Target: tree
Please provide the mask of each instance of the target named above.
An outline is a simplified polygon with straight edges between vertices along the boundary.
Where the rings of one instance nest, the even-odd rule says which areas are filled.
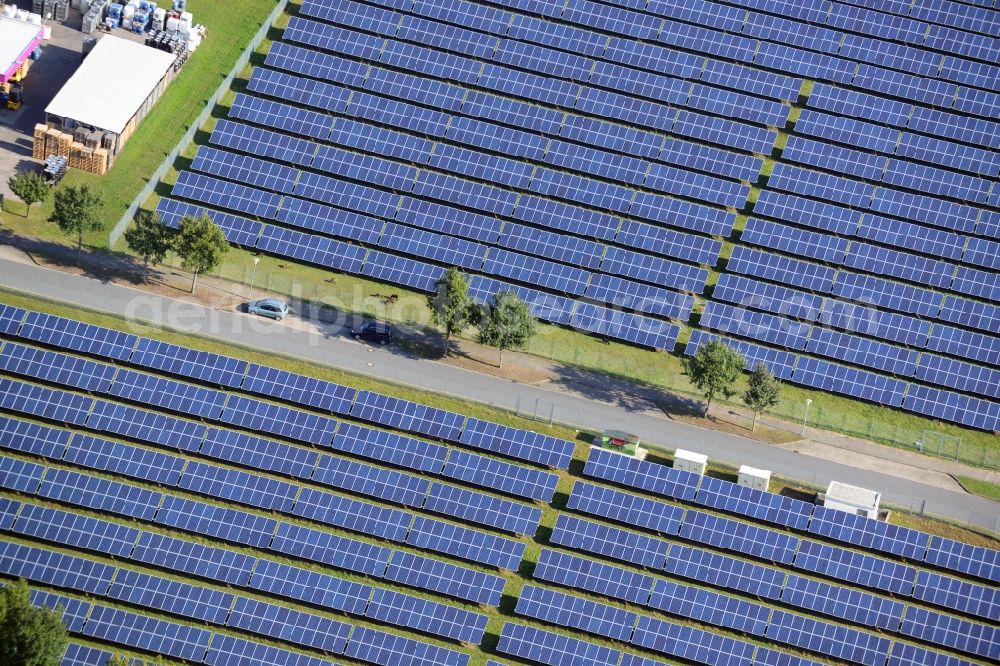
[[[733,385],[745,367],[745,360],[739,352],[716,339],[699,347],[694,356],[683,358],[683,364],[692,384],[704,395],[706,402],[704,417],[708,416],[711,403],[716,396],[721,395],[727,398],[732,396],[735,392]]]
[[[437,281],[435,292],[428,297],[428,303],[431,313],[432,321],[446,332],[446,340],[450,340],[452,335],[458,333],[472,322],[474,303],[469,295],[469,282],[466,276],[456,268],[452,267]]]
[[[25,171],[10,177],[8,181],[8,186],[13,193],[26,204],[25,218],[30,214],[30,205],[43,201],[49,196],[50,186],[42,175],[36,171]]]
[[[0,590],[0,664],[7,666],[59,666],[67,643],[67,632],[61,620],[61,610],[34,607],[31,603],[28,586],[22,578]]]
[[[752,429],[755,431],[758,417],[760,413],[778,404],[780,399],[781,383],[770,371],[764,363],[758,362],[748,378],[748,386],[742,397],[745,404],[753,410],[754,414]]]
[[[175,233],[173,229],[164,224],[157,213],[143,210],[137,214],[133,223],[124,233],[123,237],[129,248],[141,257],[146,265],[162,263],[167,254],[173,246]]]
[[[56,191],[54,199],[54,209],[48,220],[56,224],[62,232],[68,236],[76,235],[78,243],[77,264],[79,265],[84,233],[100,231],[105,225],[99,214],[99,209],[103,202],[101,195],[91,191],[87,184],[77,187],[70,186]]]
[[[187,215],[182,218],[179,230],[174,241],[173,249],[181,259],[183,268],[194,273],[190,292],[194,293],[198,275],[215,269],[221,262],[224,255],[229,250],[229,245],[222,230],[214,224],[209,216],[204,213],[199,217]]]
[[[526,304],[514,292],[503,292],[495,295],[492,307],[479,319],[479,342],[500,349],[500,361],[498,367],[502,368],[503,350],[520,348],[527,344],[537,329],[537,322]]]

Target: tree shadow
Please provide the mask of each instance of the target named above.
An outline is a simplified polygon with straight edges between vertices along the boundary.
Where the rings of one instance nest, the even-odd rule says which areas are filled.
[[[55,266],[77,268],[86,276],[108,284],[114,281],[123,281],[133,285],[146,284],[158,273],[155,269],[144,265],[139,260],[124,253],[84,246],[77,265],[77,251],[76,247],[45,240],[20,236],[6,229],[0,229],[0,244],[18,248],[28,253],[44,256],[48,263]]]
[[[816,496],[816,492],[787,487],[787,486],[780,491],[780,495],[803,501],[811,504],[815,502]]]

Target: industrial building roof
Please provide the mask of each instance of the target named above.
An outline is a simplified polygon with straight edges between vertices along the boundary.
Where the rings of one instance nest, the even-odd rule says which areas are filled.
[[[14,74],[20,65],[32,50],[42,41],[43,26],[0,16],[0,83],[5,82]]]
[[[834,499],[860,507],[870,508],[878,506],[879,500],[879,494],[875,491],[854,486],[837,481],[830,481],[826,494],[828,499]]]
[[[106,35],[99,41],[75,73],[58,93],[46,109],[47,113],[74,120],[99,129],[121,133],[174,61],[175,55],[151,47]]]

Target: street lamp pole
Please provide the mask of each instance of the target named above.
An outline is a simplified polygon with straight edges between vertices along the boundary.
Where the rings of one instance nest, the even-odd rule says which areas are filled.
[[[806,399],[805,404],[806,405],[804,415],[803,417],[802,432],[801,431],[802,436],[805,436],[806,429],[806,425],[807,421],[809,408],[812,403],[812,399]]]
[[[253,291],[254,286],[256,269],[260,259],[258,255],[253,258],[253,267],[251,279],[250,284],[250,295],[248,299],[250,301],[252,301]]]

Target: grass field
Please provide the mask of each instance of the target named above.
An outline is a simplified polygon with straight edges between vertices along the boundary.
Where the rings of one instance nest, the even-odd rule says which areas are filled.
[[[959,482],[968,492],[1000,502],[1000,484],[992,483],[977,479],[964,476],[955,477]]]
[[[104,177],[71,169],[62,182],[61,186],[86,184],[103,194],[102,218],[107,222],[106,230],[85,235],[86,246],[101,250],[106,249],[108,234],[159,164],[178,141],[231,68],[248,41],[274,8],[274,2],[269,0],[226,0],[222,2],[207,0],[190,0],[188,7],[198,22],[206,26],[207,36],[200,47],[191,57],[151,112],[142,122],[109,172]],[[45,221],[52,210],[52,197],[43,204],[33,206],[29,217],[23,217],[24,208],[20,201],[9,199],[0,215],[4,226],[16,233],[68,244],[55,227]]]

